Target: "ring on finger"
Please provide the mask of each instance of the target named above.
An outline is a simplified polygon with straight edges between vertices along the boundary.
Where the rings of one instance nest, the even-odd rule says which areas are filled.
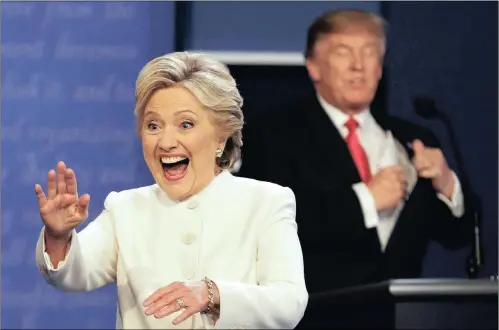
[[[177,304],[178,304],[181,309],[186,307],[184,302],[182,298],[183,297],[180,297],[176,299]]]

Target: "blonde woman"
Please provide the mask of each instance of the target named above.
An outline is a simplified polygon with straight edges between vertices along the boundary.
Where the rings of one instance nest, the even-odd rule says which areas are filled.
[[[240,156],[243,123],[242,100],[233,78],[224,65],[204,55],[184,52],[165,55],[151,61],[140,71],[136,84],[136,103],[135,114],[145,160],[156,184],[119,192],[111,192],[105,200],[103,213],[77,234],[76,229],[88,216],[89,195],[79,195],[75,173],[62,162],[48,172],[46,194],[38,183],[35,189],[44,226],[39,237],[36,253],[37,266],[47,282],[63,290],[91,291],[111,283],[118,285],[117,328],[133,329],[166,328],[202,329],[257,328],[277,329],[294,328],[302,318],[308,301],[308,295],[304,281],[303,260],[295,219],[295,198],[292,190],[274,184],[232,176],[229,171]]]

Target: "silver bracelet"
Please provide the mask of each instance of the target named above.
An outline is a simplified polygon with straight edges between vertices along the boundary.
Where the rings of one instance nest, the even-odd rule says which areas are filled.
[[[213,281],[212,281],[206,277],[204,277],[203,281],[204,281],[206,285],[208,290],[208,294],[209,302],[207,308],[203,311],[200,313],[205,314],[206,314],[210,312],[213,308],[214,309],[215,304],[214,303],[214,286]]]

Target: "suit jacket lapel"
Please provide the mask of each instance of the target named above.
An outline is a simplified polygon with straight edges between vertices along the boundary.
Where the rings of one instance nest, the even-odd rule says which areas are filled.
[[[405,228],[410,228],[405,226],[414,220],[411,219],[419,212],[416,212],[415,208],[421,206],[416,202],[420,197],[420,192],[423,192],[420,188],[422,181],[420,180],[416,171],[412,164],[412,159],[414,155],[411,144],[412,142],[411,137],[408,137],[404,131],[395,123],[393,118],[385,115],[379,115],[376,119],[379,125],[385,130],[391,131],[396,143],[396,146],[398,150],[398,162],[404,169],[405,174],[408,181],[408,186],[406,192],[406,199],[397,213],[397,221],[389,239],[385,251],[389,252],[391,246],[395,246],[399,236],[399,233],[405,231]]]
[[[337,182],[338,178],[337,173],[344,173],[347,181],[352,183],[360,181],[360,177],[347,145],[340,133],[327,115],[315,96],[314,95],[308,108],[304,109],[308,114],[307,118],[308,122],[303,125],[307,125],[310,138],[310,143],[318,144],[312,148],[317,152],[318,157],[320,158],[319,162],[322,163],[321,169],[327,178],[324,182]]]

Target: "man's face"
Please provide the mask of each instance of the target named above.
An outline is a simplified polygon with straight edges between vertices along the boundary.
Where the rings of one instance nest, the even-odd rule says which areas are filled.
[[[373,34],[361,28],[357,28],[340,33],[329,34],[320,38],[315,46],[313,55],[307,61],[307,68],[311,77],[314,81],[319,94],[336,107],[345,112],[353,113],[361,111],[367,108],[373,100],[380,79],[382,75],[382,49],[380,40]]]

